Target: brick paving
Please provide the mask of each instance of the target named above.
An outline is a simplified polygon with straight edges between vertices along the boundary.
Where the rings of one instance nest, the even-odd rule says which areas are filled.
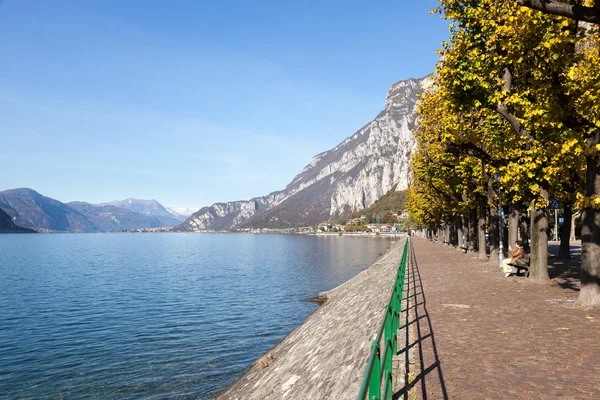
[[[410,335],[400,353],[406,355],[406,386],[397,391],[395,398],[448,399],[600,399],[600,310],[583,307],[575,303],[578,289],[573,274],[567,275],[557,272],[563,266],[553,268],[555,279],[549,284],[535,284],[522,277],[505,278],[496,264],[477,260],[475,255],[459,253],[454,249],[424,239],[412,237],[413,249],[407,282],[409,306],[406,311]]]

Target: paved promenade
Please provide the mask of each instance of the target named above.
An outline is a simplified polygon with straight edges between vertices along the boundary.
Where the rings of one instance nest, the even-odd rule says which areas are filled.
[[[555,276],[551,284],[533,284],[523,277],[505,278],[496,264],[478,261],[473,254],[461,254],[454,249],[424,239],[412,237],[413,250],[408,279],[408,297],[410,304],[407,310],[410,335],[400,352],[408,369],[405,377],[408,384],[396,394],[395,398],[448,399],[600,399],[600,309],[590,309],[575,303],[578,288],[572,267],[555,259],[551,277]]]

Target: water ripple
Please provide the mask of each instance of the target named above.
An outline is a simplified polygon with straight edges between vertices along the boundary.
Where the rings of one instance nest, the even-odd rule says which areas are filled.
[[[0,235],[0,398],[15,399],[99,398],[106,399],[201,399],[216,393],[238,378],[252,362],[280,340],[314,310],[315,305],[302,300],[341,284],[371,263],[389,244],[382,239],[267,235],[116,234],[112,235],[81,234]]]

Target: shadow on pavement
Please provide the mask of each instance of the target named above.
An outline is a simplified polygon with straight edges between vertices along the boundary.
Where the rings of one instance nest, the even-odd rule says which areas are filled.
[[[559,285],[563,288],[575,291],[579,291],[580,287],[581,257],[581,245],[571,242],[570,251],[571,255],[571,259],[562,259],[557,257],[559,246],[559,242],[550,242],[548,248],[549,255],[548,264],[548,270],[550,279],[553,279],[555,283]]]
[[[419,393],[418,398],[427,399],[430,393],[436,393],[436,398],[448,399],[448,397],[437,349],[431,320],[427,311],[425,296],[414,250],[411,243],[409,262],[407,266],[407,277],[406,290],[408,305],[403,311],[405,324],[399,329],[407,328],[404,337],[397,339],[404,342],[402,348],[398,351],[398,355],[403,355],[405,385],[394,393],[393,399],[408,399],[408,394],[410,390],[416,387]],[[414,364],[411,359],[415,360]]]

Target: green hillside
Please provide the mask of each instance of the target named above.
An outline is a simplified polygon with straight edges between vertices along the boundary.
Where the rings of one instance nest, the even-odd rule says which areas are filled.
[[[401,212],[405,209],[406,195],[406,191],[395,191],[395,188],[393,188],[369,207],[346,215],[339,219],[341,222],[351,218],[357,218],[363,215],[375,215],[393,212]]]

